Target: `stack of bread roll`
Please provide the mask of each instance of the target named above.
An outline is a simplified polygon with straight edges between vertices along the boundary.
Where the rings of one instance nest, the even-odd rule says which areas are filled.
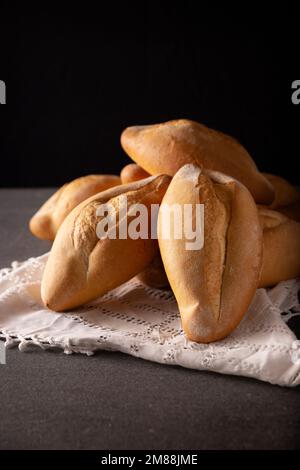
[[[58,312],[73,309],[106,293],[137,275],[142,282],[152,287],[172,290],[177,301],[185,336],[192,341],[207,343],[224,338],[234,330],[245,314],[257,288],[272,286],[281,281],[300,276],[300,194],[289,182],[278,176],[260,173],[252,158],[242,145],[231,137],[190,120],[176,120],[161,124],[126,128],[121,136],[121,145],[134,162],[123,168],[120,175],[89,175],[65,184],[46,202],[32,218],[29,225],[33,234],[42,239],[54,240],[42,279],[41,294],[45,306]],[[159,205],[157,237],[137,238],[97,238],[96,227],[99,220],[97,209],[108,203],[117,208],[116,229],[120,222],[124,195],[129,218],[131,206],[141,202],[149,209],[154,204]],[[162,205],[177,205],[182,208],[187,204],[194,205],[203,204],[203,246],[197,250],[186,250],[186,239],[173,236],[167,239],[163,236],[164,220]]]

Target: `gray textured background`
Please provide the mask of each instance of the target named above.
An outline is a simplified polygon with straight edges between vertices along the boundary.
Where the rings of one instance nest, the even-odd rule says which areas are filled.
[[[43,351],[35,348],[32,352],[22,353],[15,349],[7,351],[7,365],[0,365],[0,449],[7,449],[294,449],[300,447],[300,386],[296,389],[281,388],[250,379],[194,371],[176,367],[156,364],[117,353],[102,352],[92,357],[77,355],[68,356],[59,351]],[[49,243],[36,240],[30,234],[27,227],[28,219],[52,191],[44,189],[18,190],[0,190],[0,267],[8,266],[13,259],[21,260],[44,253],[51,247]]]

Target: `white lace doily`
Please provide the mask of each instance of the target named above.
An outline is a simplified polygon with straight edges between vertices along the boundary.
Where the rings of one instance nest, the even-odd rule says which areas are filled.
[[[179,365],[184,367],[252,377],[278,385],[293,386],[300,384],[300,342],[287,324],[300,312],[297,296],[300,285],[300,280],[285,281],[270,290],[259,289],[245,317],[237,329],[224,340],[206,345],[188,341],[181,330],[180,319],[174,296],[171,292],[147,288],[135,278],[101,298],[70,313],[56,313],[43,308],[40,297],[40,283],[43,270],[48,254],[36,258],[31,258],[22,263],[14,262],[10,268],[0,270],[0,336],[5,339],[7,348],[18,344],[21,351],[33,345],[37,345],[44,349],[54,347],[62,348],[65,353],[84,353],[90,355],[99,350],[115,350],[146,359],[167,364]]]

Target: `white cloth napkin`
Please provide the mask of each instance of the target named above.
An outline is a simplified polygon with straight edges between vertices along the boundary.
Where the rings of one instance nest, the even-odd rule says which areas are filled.
[[[284,281],[272,289],[259,289],[244,319],[235,331],[227,339],[206,345],[192,342],[186,339],[181,329],[180,319],[176,302],[172,293],[146,287],[135,278],[99,299],[69,313],[58,313],[47,310],[43,307],[40,296],[40,286],[42,273],[48,254],[35,258],[31,258],[22,263],[14,262],[11,268],[0,269],[0,336],[5,339],[7,347],[17,345],[22,352],[30,346],[37,345],[44,349],[55,347],[62,348],[64,352],[70,354],[75,352],[90,355],[99,350],[115,350],[160,363],[178,365],[189,368],[252,377],[278,385],[293,386],[300,384],[300,342],[287,324],[300,312],[297,294],[300,288],[300,280]]]

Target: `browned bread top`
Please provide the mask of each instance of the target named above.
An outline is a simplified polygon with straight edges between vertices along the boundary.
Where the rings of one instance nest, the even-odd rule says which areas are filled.
[[[79,205],[69,214],[60,227],[52,247],[45,269],[42,281],[41,292],[43,301],[47,307],[54,310],[61,311],[73,308],[98,297],[128,280],[146,268],[157,251],[157,241],[150,238],[141,238],[133,239],[129,237],[123,239],[119,238],[117,231],[124,216],[130,219],[130,208],[140,202],[148,208],[149,217],[151,204],[159,204],[166,190],[170,180],[169,176],[159,175],[130,184],[113,187],[86,200]],[[117,217],[113,221],[111,230],[116,232],[116,238],[110,237],[99,239],[97,232],[97,225],[104,217],[95,213],[103,204],[109,204],[115,208]],[[126,196],[127,210],[124,196]]]
[[[243,183],[249,189],[257,203],[269,204],[273,201],[274,193],[272,185],[258,170],[252,158],[243,146],[236,139],[193,121],[184,119],[165,122],[161,124],[130,127],[124,130],[121,136],[121,145],[130,157],[150,174],[165,173],[173,176],[184,164],[191,163],[207,169],[219,171],[229,175]]]

